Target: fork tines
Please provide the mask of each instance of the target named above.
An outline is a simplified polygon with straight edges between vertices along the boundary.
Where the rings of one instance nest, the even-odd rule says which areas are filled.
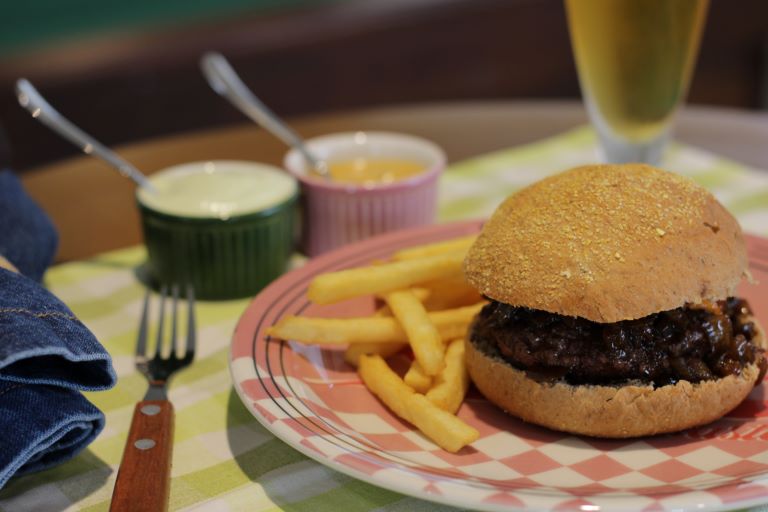
[[[196,336],[194,305],[194,291],[192,285],[185,285],[186,299],[188,305],[187,318],[186,341],[183,345],[177,327],[179,314],[178,307],[181,285],[175,284],[170,286],[163,284],[160,289],[160,303],[157,324],[156,342],[153,361],[162,361],[163,347],[169,347],[169,360],[176,360],[185,364],[191,362],[194,356]],[[136,350],[136,357],[137,367],[148,364],[147,353],[147,345],[149,326],[149,304],[152,293],[148,288],[144,300],[140,322]],[[166,336],[165,324],[166,312],[166,303],[169,296],[171,300],[170,336]],[[183,352],[183,356],[178,358],[178,354]]]

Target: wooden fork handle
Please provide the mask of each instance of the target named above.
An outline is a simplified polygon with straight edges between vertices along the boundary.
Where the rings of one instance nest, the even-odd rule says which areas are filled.
[[[142,401],[136,405],[121,464],[113,492],[110,512],[136,511],[166,511],[168,506],[174,420],[173,405],[168,401]]]

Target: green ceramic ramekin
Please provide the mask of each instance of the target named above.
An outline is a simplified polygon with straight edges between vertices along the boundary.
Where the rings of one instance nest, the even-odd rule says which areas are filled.
[[[270,200],[255,211],[238,211],[232,214],[217,212],[206,215],[193,212],[179,213],[164,203],[147,199],[145,190],[137,193],[137,201],[140,212],[145,244],[148,252],[148,265],[152,278],[160,283],[192,283],[197,298],[213,300],[230,299],[252,296],[285,271],[294,248],[294,238],[298,189],[294,181],[292,192],[283,186],[280,198]],[[286,174],[277,168],[249,162],[218,161],[188,164],[167,169],[157,174],[181,175],[187,172],[194,173],[196,167],[203,165],[226,169],[234,165],[240,170],[253,169],[252,178],[248,173],[246,184],[251,187],[260,187],[263,176],[274,177],[271,173]],[[175,185],[172,190],[166,190],[162,193],[185,193],[184,187]],[[216,207],[222,203],[221,194],[209,203]],[[248,191],[240,188],[232,193],[247,197]],[[159,183],[154,174],[150,182]]]

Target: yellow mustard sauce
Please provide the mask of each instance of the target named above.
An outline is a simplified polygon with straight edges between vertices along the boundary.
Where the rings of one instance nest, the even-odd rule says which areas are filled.
[[[383,184],[388,184],[409,178],[425,171],[425,166],[420,163],[406,160],[392,159],[378,159],[359,158],[349,160],[329,162],[328,167],[329,173],[332,180],[339,183],[373,186]]]

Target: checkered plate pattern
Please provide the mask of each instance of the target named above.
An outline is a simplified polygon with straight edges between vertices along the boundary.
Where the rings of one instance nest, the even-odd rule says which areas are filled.
[[[478,231],[480,222],[466,222],[405,231],[355,244],[317,259],[276,281],[253,301],[241,319],[232,342],[230,365],[236,389],[244,404],[266,428],[299,451],[332,468],[378,486],[441,503],[487,510],[725,510],[768,502],[768,412],[763,397],[765,384],[758,386],[741,406],[714,424],[677,434],[630,440],[600,440],[558,433],[524,423],[504,414],[480,396],[471,391],[458,415],[481,432],[481,439],[454,455],[442,450],[391,413],[364,388],[353,369],[343,362],[341,351],[270,339],[263,331],[284,315],[340,317],[370,314],[374,306],[372,299],[359,299],[323,307],[309,303],[305,291],[312,278],[319,273],[367,264],[372,260],[385,258],[399,248],[436,241]],[[761,284],[743,287],[740,296],[747,298],[764,326],[768,323],[768,239],[748,237],[751,273]]]

